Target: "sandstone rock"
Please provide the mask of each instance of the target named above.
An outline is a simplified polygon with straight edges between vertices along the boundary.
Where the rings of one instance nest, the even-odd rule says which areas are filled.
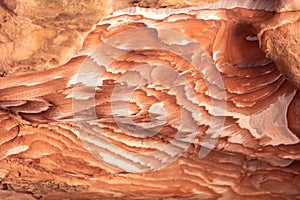
[[[298,11],[296,6],[300,7],[300,3],[297,1],[291,1],[293,6],[287,7],[290,9],[297,9],[292,12],[289,10],[285,9],[284,4],[280,4],[283,9],[279,8],[282,12],[278,13],[271,19],[263,23],[261,27],[261,32],[259,33],[259,37],[262,49],[266,52],[267,56],[273,60],[276,64],[279,70],[296,86],[300,89],[300,34],[299,30],[300,24],[300,11]]]
[[[135,8],[124,10],[105,17],[96,25],[92,23],[80,25],[78,20],[69,16],[71,26],[64,29],[67,33],[55,34],[68,23],[63,20],[54,21],[56,15],[50,12],[43,17],[38,8],[27,14],[18,4],[36,6],[33,2],[0,1],[11,22],[18,24],[27,23],[21,28],[8,33],[11,37],[28,25],[30,30],[43,30],[42,23],[49,32],[38,41],[39,33],[33,39],[35,46],[53,44],[53,55],[58,55],[55,63],[38,62],[27,69],[21,64],[10,66],[5,70],[11,74],[0,79],[0,185],[2,198],[53,199],[261,199],[294,199],[300,196],[299,139],[300,115],[298,89],[286,80],[274,64],[259,47],[258,34],[262,22],[270,20],[274,17],[272,1],[256,1],[248,0],[238,5],[232,1],[203,8],[167,9],[163,10]],[[110,13],[118,7],[141,4],[145,7],[157,7],[156,2],[144,1],[111,3],[106,0],[104,13]],[[42,47],[23,53],[20,49],[13,59],[24,58],[33,55],[43,56],[47,49]],[[64,44],[65,38],[75,35],[67,49],[55,44]],[[56,5],[64,5],[64,1],[53,1],[52,8],[59,9]],[[19,45],[20,36],[27,38],[21,30],[15,39]],[[44,40],[50,36],[54,37],[53,41]],[[246,5],[251,7],[241,8]]]
[[[105,15],[117,10],[132,6],[151,7],[155,7],[176,6],[177,2],[173,4],[155,1],[132,1],[128,0],[114,1],[89,0],[85,1],[79,1],[75,0],[69,1],[61,1],[31,0],[27,1],[17,0],[1,0],[0,5],[0,76],[2,76],[44,70],[58,66],[65,63],[74,55],[79,51],[83,41],[86,36],[93,28],[96,23]],[[186,4],[179,4],[182,6],[201,4],[208,1],[197,0],[199,1],[188,0]]]
[[[20,73],[32,71],[44,70],[64,63],[80,50],[83,40],[103,15],[105,11],[102,1],[96,1],[92,0],[84,1],[79,1],[75,0],[69,1],[53,1],[33,0],[27,1],[13,0],[2,1],[0,9],[1,26],[0,33],[0,71],[2,75],[16,73]]]

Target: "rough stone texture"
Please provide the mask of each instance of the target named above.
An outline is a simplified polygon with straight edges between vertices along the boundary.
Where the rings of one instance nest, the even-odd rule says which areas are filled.
[[[36,199],[29,194],[19,193],[12,191],[8,191],[0,190],[0,199],[3,200],[34,200]]]
[[[300,33],[299,29],[300,25],[300,11],[295,11],[293,12],[285,12],[276,14],[272,19],[267,21],[262,24],[261,31],[259,34],[262,49],[266,52],[267,56],[273,60],[277,65],[278,69],[295,85],[300,89]]]
[[[104,11],[102,1],[98,0],[94,0],[78,1],[79,0],[64,1],[56,0],[58,1],[36,0],[25,1],[19,0],[2,0],[0,4],[0,71],[2,75],[16,73],[40,70],[44,70],[50,67],[54,67],[65,62],[80,49],[84,38],[87,34],[99,20],[103,15]]]

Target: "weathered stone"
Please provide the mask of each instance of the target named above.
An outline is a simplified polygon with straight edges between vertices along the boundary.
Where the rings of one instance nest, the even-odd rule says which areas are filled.
[[[103,15],[105,11],[102,1],[98,0],[90,0],[80,1],[76,0],[66,1],[57,0],[53,1],[39,0],[31,0],[27,1],[17,0],[10,0],[8,1],[2,1],[0,8],[0,71],[1,75],[16,73],[21,73],[30,71],[43,70],[53,67],[66,62],[81,48],[83,40]]]
[[[267,21],[262,24],[261,32],[259,33],[259,37],[262,49],[266,52],[266,55],[270,58],[276,63],[277,67],[287,78],[291,82],[299,88],[300,88],[300,33],[299,29],[300,25],[300,14],[299,10],[294,12],[286,12],[278,13],[271,19]]]

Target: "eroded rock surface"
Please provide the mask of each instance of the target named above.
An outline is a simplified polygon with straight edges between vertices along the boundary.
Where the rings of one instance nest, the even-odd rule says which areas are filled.
[[[293,11],[287,11],[278,13],[271,19],[263,23],[259,35],[261,41],[261,45],[262,49],[266,52],[267,56],[273,60],[276,64],[279,70],[286,76],[288,80],[299,88],[300,88],[300,33],[299,29],[300,25],[300,12],[294,7],[290,7],[297,10]],[[299,7],[299,1],[298,5]]]
[[[135,9],[104,18],[85,39],[80,51],[65,64],[55,68],[29,74],[0,78],[0,128],[1,132],[0,143],[1,187],[23,193],[31,193],[35,198],[46,199],[69,198],[90,198],[133,199],[142,196],[149,199],[162,198],[230,199],[274,199],[284,197],[290,200],[300,195],[299,166],[299,110],[295,109],[300,95],[294,86],[289,83],[259,47],[257,36],[257,24],[272,18],[274,14],[270,11],[235,8],[234,9],[206,10],[185,9],[180,11],[163,12],[155,10]],[[158,128],[162,123],[164,127],[149,138],[143,127]],[[202,149],[209,149],[211,144],[215,145],[205,158],[198,157]],[[111,40],[112,44],[95,50],[102,42]],[[124,105],[135,124],[132,126],[124,111]],[[111,65],[105,65],[109,56],[116,56]],[[142,84],[131,93],[130,89],[136,83]],[[180,126],[183,121],[183,135],[177,134]],[[145,45],[146,48],[132,49],[135,45]],[[84,69],[77,80],[78,69]],[[130,102],[125,100],[126,94],[130,94]],[[181,32],[177,38],[172,31]],[[94,105],[88,102],[95,96]],[[90,117],[94,108],[95,118]],[[148,66],[139,71],[139,66]],[[83,123],[74,122],[74,117]],[[145,28],[140,31],[135,32],[137,28]],[[128,38],[131,29],[134,34]],[[74,108],[74,101],[80,102]],[[188,40],[182,40],[183,34]],[[214,138],[218,133],[218,141]],[[117,49],[113,44],[120,45]],[[161,68],[154,66],[168,66]],[[169,30],[164,32],[161,28]],[[153,119],[155,123],[149,124]]]
[[[54,0],[56,1],[38,0],[31,0],[27,1],[17,0],[0,0],[0,76],[43,70],[60,65],[66,62],[79,51],[83,41],[87,34],[103,16],[117,10],[133,6],[152,7],[156,8],[169,6],[174,7],[185,7],[189,5],[197,5],[213,1],[189,0],[181,3],[175,2],[143,1],[133,1],[129,0],[113,1],[92,0],[80,1],[76,0],[66,1]]]
[[[61,15],[62,19],[57,21],[55,13],[49,13],[49,18],[36,11],[26,13],[11,1],[1,1],[5,16],[9,17],[9,23],[24,24],[30,28],[26,34],[15,29],[7,34],[11,37],[16,33],[25,38],[33,30],[39,30],[30,44],[46,44],[34,50],[26,43],[29,52],[20,50],[14,58],[31,58],[30,54],[42,57],[46,61],[28,64],[15,61],[16,65],[5,65],[9,76],[0,78],[0,189],[2,198],[73,199],[137,199],[142,196],[146,199],[254,199],[296,199],[300,194],[299,129],[300,125],[299,92],[277,69],[275,65],[259,47],[257,35],[260,22],[272,19],[274,13],[270,11],[238,8],[211,10],[198,10],[188,9],[174,11],[135,9],[106,17],[96,26],[92,23],[82,27],[69,15]],[[140,1],[136,2],[118,1],[120,4],[106,4],[109,13],[117,7],[138,4],[148,7],[156,7],[155,2]],[[102,42],[111,38],[117,44],[126,44],[127,51],[110,46],[94,51]],[[144,126],[154,128],[162,124],[163,128],[150,138],[147,133],[137,129]],[[174,155],[174,150],[184,150],[175,161],[155,171]],[[105,58],[100,57],[120,54],[112,64],[104,67]],[[151,28],[128,37],[123,32],[146,27]],[[136,44],[162,48],[133,50],[128,47]],[[135,82],[143,84],[134,90],[128,102],[124,99]],[[88,67],[80,74],[87,77],[78,82],[77,76],[84,63]],[[202,148],[212,150],[205,158],[198,157]],[[135,125],[130,124],[122,106],[127,108]],[[47,44],[58,44],[58,50],[48,51]],[[69,45],[64,39],[74,34],[74,43]],[[48,34],[36,42],[43,30],[42,23]],[[51,5],[56,9],[65,1],[55,1]],[[183,121],[184,135],[176,135]],[[58,35],[53,34],[68,24],[73,25],[68,27]],[[75,114],[82,122],[80,127],[74,121]],[[192,58],[202,58],[201,62],[189,63]],[[137,130],[129,133],[120,128],[120,123],[129,130]],[[52,55],[57,55],[57,62],[50,63]],[[181,36],[175,37],[171,30],[181,32]],[[144,84],[146,76],[153,84]],[[135,69],[142,65],[149,66],[142,70]],[[199,55],[195,43],[202,47]],[[74,24],[63,21],[65,16],[70,20]],[[169,68],[154,68],[155,64]],[[74,111],[74,101],[80,102]],[[94,108],[96,118],[90,115]],[[177,78],[176,73],[182,75],[183,79]],[[189,40],[181,40],[184,34]],[[49,53],[39,55],[40,50]],[[15,75],[27,71],[26,75]],[[166,33],[159,28],[169,29]],[[95,94],[95,101],[89,102]],[[164,122],[164,108],[167,114]],[[218,134],[221,125],[224,129]],[[10,59],[8,50],[5,55]],[[168,144],[170,148],[161,148]],[[41,16],[38,21],[34,16]],[[53,30],[53,23],[58,29]],[[89,35],[82,40],[85,33]],[[260,1],[252,1],[257,5]],[[102,80],[97,82],[101,74]],[[118,123],[115,117],[120,117]],[[152,119],[155,123],[149,125]]]
[[[16,73],[40,70],[44,70],[50,67],[56,66],[65,62],[80,49],[83,41],[87,34],[99,20],[103,16],[104,10],[104,4],[100,1],[93,0],[81,1],[74,0],[70,1],[60,1],[32,0],[28,1],[14,0],[1,1],[0,12],[0,17],[1,21],[0,26],[0,71],[2,75]]]

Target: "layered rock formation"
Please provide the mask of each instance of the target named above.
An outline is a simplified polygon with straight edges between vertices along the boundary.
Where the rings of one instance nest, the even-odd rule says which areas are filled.
[[[9,56],[1,58],[9,64],[2,68],[5,75],[0,80],[0,158],[1,198],[38,199],[205,199],[299,199],[300,191],[299,145],[300,127],[299,92],[296,86],[290,83],[260,48],[267,37],[266,26],[261,24],[276,19],[273,1],[247,1],[238,4],[226,3],[177,10],[169,9],[127,9],[105,17],[96,26],[93,20],[80,30],[74,21],[76,36],[65,46],[59,44],[53,54],[47,54],[42,47],[36,53],[19,51],[15,57],[19,59],[31,59],[33,55],[57,56],[57,62],[38,62],[30,69],[14,63]],[[3,0],[4,7],[14,13],[18,9]],[[83,13],[87,10],[82,9],[82,17],[89,22]],[[92,6],[97,1],[90,1]]]

